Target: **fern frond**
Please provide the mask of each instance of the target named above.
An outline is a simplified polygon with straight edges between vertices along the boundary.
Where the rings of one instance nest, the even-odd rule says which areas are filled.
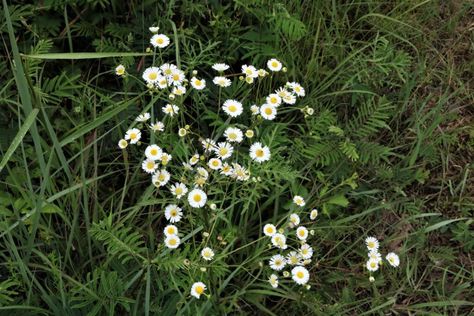
[[[390,117],[394,107],[384,96],[376,99],[375,98],[371,98],[360,106],[354,119],[350,121],[348,127],[351,137],[364,138],[376,134],[382,128],[390,129],[386,122]]]

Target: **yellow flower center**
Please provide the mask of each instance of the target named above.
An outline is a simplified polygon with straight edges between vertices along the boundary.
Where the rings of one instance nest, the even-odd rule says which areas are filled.
[[[389,260],[392,264],[394,262],[394,258],[392,257],[390,257]]]
[[[117,72],[119,75],[123,75],[125,71],[124,68],[119,68],[118,70],[117,68]]]
[[[267,231],[266,229],[267,233],[272,234],[274,230],[273,229],[272,227],[267,227]]]
[[[158,153],[157,149],[153,149],[150,151],[151,155],[157,155]]]
[[[227,155],[228,153],[228,149],[226,148],[221,148],[219,151],[220,155],[223,156]]]
[[[271,103],[277,103],[277,98],[275,97],[271,97],[270,99]]]
[[[300,92],[301,88],[299,86],[295,86],[294,89],[296,92]]]
[[[130,139],[132,139],[132,140],[136,138],[137,138],[137,134],[135,133],[131,133],[130,135]]]
[[[167,230],[168,234],[175,234],[175,231],[173,227],[169,227]],[[173,240],[175,239],[170,239]]]
[[[276,67],[274,68],[278,67],[278,62],[277,61],[273,61],[272,63],[272,67]]]
[[[158,178],[158,180],[162,182],[163,181],[165,180],[165,175],[161,173]]]
[[[200,86],[202,84],[201,80],[196,80],[195,83],[196,86]]]
[[[148,161],[146,167],[147,165],[147,169],[153,169],[155,165],[155,163],[151,161]]]
[[[297,277],[301,279],[304,277],[304,273],[302,271],[298,271],[296,274]]]
[[[174,74],[172,77],[174,81],[178,81],[179,79],[179,75],[178,74]]]
[[[200,202],[201,200],[202,199],[200,194],[195,194],[193,198],[194,201],[196,202]]]
[[[270,115],[274,112],[273,111],[270,107],[266,107],[268,108],[265,108],[264,112],[266,113],[264,114]]]
[[[261,149],[257,149],[255,153],[256,156],[260,158],[264,156],[264,151]]]
[[[305,235],[305,234],[304,230],[300,230],[299,232],[299,236],[304,237]]]
[[[371,268],[375,268],[376,267],[376,263],[375,262],[371,262],[370,265]]]
[[[156,80],[158,76],[157,73],[153,72],[149,74],[148,77],[150,80]]]
[[[301,253],[304,255],[308,254],[308,249],[303,249],[302,248]]]
[[[231,112],[236,112],[237,111],[237,107],[236,106],[232,104],[233,105],[229,105],[228,110]]]
[[[177,243],[176,239],[172,238],[174,239],[170,239],[169,242],[169,244],[172,246],[176,245]]]
[[[195,289],[196,293],[200,294],[199,295],[203,294],[204,290],[204,287],[200,286],[197,286]]]
[[[245,72],[247,75],[251,75],[252,74],[252,70],[248,68],[247,68]]]
[[[375,246],[374,242],[368,242],[368,247],[370,248],[374,248]]]
[[[290,259],[291,263],[293,264],[297,264],[298,262],[298,258],[294,256],[293,255]]]
[[[171,210],[170,215],[173,217],[177,216],[177,211],[175,210]]]
[[[159,36],[156,40],[156,43],[161,45],[162,44],[164,43],[164,39],[160,37]]]
[[[235,133],[230,133],[229,135],[229,139],[235,140],[237,138],[237,134]]]
[[[217,160],[213,160],[212,165],[215,167],[219,166],[219,161]]]
[[[179,195],[183,193],[183,189],[181,187],[177,187],[175,191],[176,194]]]

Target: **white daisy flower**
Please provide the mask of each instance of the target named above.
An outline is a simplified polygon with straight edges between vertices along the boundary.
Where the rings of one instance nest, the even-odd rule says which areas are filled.
[[[158,87],[160,89],[164,89],[168,87],[168,81],[166,77],[161,75],[157,77],[157,79],[155,83],[154,83],[156,87]]]
[[[286,249],[287,247],[286,242],[286,238],[283,234],[279,233],[277,233],[273,235],[271,241],[274,246],[281,249]]]
[[[163,48],[169,45],[170,41],[170,40],[166,35],[162,34],[154,34],[150,40],[150,43],[155,47]]]
[[[315,220],[318,215],[318,211],[317,209],[313,209],[310,213],[310,220]]]
[[[277,113],[277,109],[275,106],[268,104],[263,104],[260,108],[260,114],[264,119],[268,120],[272,120],[276,118]]]
[[[366,267],[369,271],[373,272],[378,270],[379,268],[379,264],[377,259],[369,259],[366,263]]]
[[[306,240],[308,236],[308,231],[306,227],[302,226],[299,226],[296,231],[296,236],[297,234],[298,239],[302,240]]]
[[[225,136],[228,142],[235,142],[239,143],[242,142],[243,138],[243,132],[238,128],[233,127],[229,127],[225,130],[224,134],[224,138]]]
[[[142,162],[142,168],[145,172],[150,173],[150,174],[155,172],[158,167],[154,160],[150,159],[147,159]]]
[[[286,263],[286,262],[285,258],[281,255],[277,254],[277,255],[272,256],[270,260],[269,259],[269,264],[272,269],[276,271],[280,271],[285,267]]]
[[[302,196],[296,195],[295,197],[294,195],[293,201],[296,205],[301,207],[305,206],[306,203],[305,202],[304,198]]]
[[[174,235],[169,235],[171,236],[166,237],[165,242],[166,247],[171,248],[169,249],[174,249],[179,247],[180,243],[180,239],[178,236]]]
[[[379,247],[379,241],[374,237],[367,237],[365,240],[366,245],[369,251],[377,251]]]
[[[313,254],[313,250],[312,247],[307,244],[303,244],[300,248],[299,252],[302,258],[305,259],[309,259],[311,258]]]
[[[259,69],[258,72],[258,76],[260,77],[264,77],[269,74],[268,73],[265,69],[264,69]]]
[[[295,94],[301,97],[304,97],[305,95],[305,89],[298,83],[294,82],[290,82],[286,85],[289,86]]]
[[[250,108],[252,115],[258,115],[260,112],[260,108],[256,105],[252,105]]]
[[[170,160],[171,162],[172,156],[170,154],[163,152],[160,157],[159,160],[160,160],[162,165],[164,166],[168,164],[169,162]]]
[[[163,152],[161,148],[155,144],[153,144],[146,147],[145,152],[146,157],[151,160],[160,160],[161,156]]]
[[[189,163],[190,165],[194,165],[199,162],[199,158],[200,158],[199,154],[195,154],[190,158]]]
[[[176,205],[174,204],[169,204],[165,209],[165,218],[172,223],[175,223],[180,221],[183,215],[182,209]]]
[[[243,73],[248,77],[254,78],[258,77],[258,72],[256,68],[254,66],[250,65],[243,65],[241,69],[242,69],[242,73]]]
[[[234,148],[228,143],[226,142],[220,142],[215,150],[214,150],[218,157],[224,160],[232,156]]]
[[[171,186],[171,193],[179,199],[185,195],[188,191],[188,189],[185,184],[181,183],[175,183],[175,184]]]
[[[386,259],[389,263],[390,265],[394,267],[398,267],[400,263],[400,260],[398,255],[393,252],[391,252],[387,254]]]
[[[300,218],[296,213],[292,213],[289,218],[290,221],[295,227],[299,225],[300,223]]]
[[[211,168],[213,170],[218,170],[222,168],[222,161],[220,159],[216,158],[211,158],[208,163],[209,168]]]
[[[207,196],[205,192],[199,189],[194,189],[188,193],[188,201],[191,207],[195,208],[199,208],[203,207],[206,203],[207,199]]]
[[[186,88],[182,86],[174,86],[172,90],[172,94],[179,96],[181,96],[185,94],[186,92]]]
[[[170,236],[177,235],[178,233],[178,228],[174,225],[168,225],[164,228],[164,232],[165,236],[169,237]]]
[[[165,76],[170,76],[174,73],[172,72],[177,69],[177,66],[173,64],[165,63],[160,66],[160,68],[161,70]]]
[[[120,139],[118,143],[119,148],[124,149],[128,146],[128,142],[124,139]]]
[[[152,33],[157,33],[159,31],[159,27],[157,27],[151,26],[153,27],[149,27],[149,31]]]
[[[293,268],[291,272],[292,276],[292,279],[298,284],[302,285],[306,284],[309,280],[309,274],[308,270],[304,267],[300,266],[297,266]]]
[[[209,175],[208,171],[204,168],[203,167],[199,167],[195,169],[197,170],[196,171],[199,176],[200,177],[206,180],[208,179]]]
[[[144,70],[142,77],[147,83],[149,83],[153,84],[157,82],[161,73],[159,68],[157,67],[149,67]]]
[[[369,259],[373,259],[378,261],[380,263],[382,261],[382,257],[380,253],[376,250],[372,251],[369,251],[368,254]]]
[[[177,69],[172,69],[171,73],[172,74],[168,76],[169,83],[174,85],[176,86],[181,86],[185,78],[185,75],[183,71],[179,69],[175,68]]]
[[[216,63],[211,67],[215,70],[219,72],[222,72],[228,69],[229,69],[229,65],[228,65],[224,63]]]
[[[245,132],[245,136],[250,139],[251,138],[254,136],[254,131],[252,130],[248,130]]]
[[[192,77],[191,82],[192,87],[198,90],[201,90],[205,88],[206,86],[206,81],[203,79],[197,79],[196,77]]]
[[[254,82],[254,78],[252,77],[247,76],[246,78],[245,76],[245,80],[248,84],[252,84]]]
[[[132,128],[126,132],[124,139],[130,141],[130,144],[135,144],[140,140],[141,136],[141,132],[140,130],[136,128]]]
[[[283,87],[281,87],[275,91],[276,94],[283,99],[284,98],[291,94],[288,90]]]
[[[263,232],[265,235],[270,237],[274,235],[277,231],[276,227],[272,224],[266,224],[263,228]]]
[[[120,64],[121,65],[118,65],[115,69],[115,71],[116,75],[121,76],[123,76],[124,75],[126,71],[124,66]]]
[[[246,181],[250,179],[250,172],[244,167],[236,163],[232,163],[233,167],[231,176],[235,178],[240,181]]]
[[[250,157],[255,161],[259,163],[261,163],[269,160],[271,156],[270,150],[267,146],[263,146],[260,142],[255,142],[257,143],[252,144],[249,151],[250,151]]]
[[[150,127],[152,130],[152,131],[156,132],[160,132],[164,131],[164,127],[165,127],[163,123],[161,121],[157,121],[157,122],[151,124]]]
[[[179,112],[179,107],[173,104],[167,104],[166,106],[162,107],[162,111],[166,114],[173,116]]]
[[[201,255],[204,260],[208,261],[212,260],[215,255],[214,251],[210,248],[209,247],[205,247],[201,252]]]
[[[206,291],[206,285],[202,282],[195,282],[192,286],[190,291],[191,295],[198,299],[199,299],[202,294],[203,296],[205,289]]]
[[[165,186],[168,182],[170,178],[170,174],[167,170],[163,169],[160,169],[162,170],[156,172],[152,177],[152,183],[156,186],[158,187]]]
[[[266,97],[266,103],[273,106],[277,107],[282,104],[282,100],[280,96],[277,95],[279,94],[273,93]]]
[[[215,78],[214,76],[213,83],[216,85],[222,87],[229,87],[231,84],[231,80],[225,77],[221,76],[216,76]]]
[[[282,63],[276,59],[274,58],[269,60],[268,59],[267,66],[271,71],[276,72],[280,71],[282,68]]]
[[[211,139],[207,138],[207,139],[201,141],[201,143],[205,152],[211,151],[216,149],[217,146],[215,141]],[[197,158],[199,159],[199,155]]]
[[[223,163],[221,170],[221,172],[220,173],[227,176],[231,176],[233,173],[234,172],[232,167],[227,163]]]
[[[293,94],[288,94],[288,95],[282,98],[284,103],[291,104],[291,105],[296,103],[296,96]]]
[[[301,258],[299,254],[295,251],[290,251],[292,252],[289,252],[286,258],[286,262],[290,265],[301,265]]]
[[[146,112],[146,113],[141,114],[134,120],[137,122],[145,122],[149,120],[151,116],[150,113]]]
[[[268,281],[273,288],[277,288],[278,286],[278,276],[274,274],[271,274],[271,275]]]
[[[239,102],[235,100],[226,100],[223,105],[223,109],[226,114],[232,117],[236,117],[242,114],[243,110],[243,108],[242,103]]]

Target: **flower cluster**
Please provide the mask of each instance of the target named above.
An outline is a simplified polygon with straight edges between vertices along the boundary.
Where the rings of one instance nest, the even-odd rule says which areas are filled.
[[[382,264],[383,264],[382,255],[379,251],[380,242],[374,237],[368,237],[364,240],[368,250],[368,259],[366,263],[366,267],[368,271],[373,272],[377,271]],[[386,255],[385,260],[393,267],[399,267],[400,261],[398,255],[393,252],[391,252]],[[370,280],[372,283],[375,279],[371,276]]]
[[[155,106],[137,116],[134,123],[118,143],[120,149],[125,150],[129,145],[146,146],[142,152],[141,168],[151,179],[151,183],[159,190],[161,195],[168,193],[172,201],[164,206],[163,215],[168,222],[163,231],[163,245],[171,250],[179,248],[184,234],[177,227],[193,210],[208,207],[214,211],[217,205],[209,201],[208,191],[215,181],[248,181],[251,177],[251,169],[270,160],[272,156],[270,145],[262,140],[254,140],[260,121],[273,120],[277,117],[277,109],[285,104],[294,105],[299,97],[305,97],[305,89],[297,82],[289,82],[256,100],[255,104],[248,104],[248,93],[245,98],[234,96],[221,100],[221,91],[239,83],[235,78],[237,77],[249,84],[281,71],[286,72],[281,62],[274,58],[267,61],[268,71],[251,65],[243,65],[239,74],[225,74],[231,67],[224,63],[216,63],[211,67],[217,74],[212,80],[199,77],[196,70],[179,69],[178,65],[168,62],[155,64],[157,50],[167,47],[170,43],[170,38],[163,34],[158,34],[159,27],[149,27],[153,34],[149,42],[153,46],[154,62],[142,72],[141,77],[146,88],[151,95],[158,95],[160,100],[168,100],[156,110]],[[187,124],[179,125],[184,119],[187,108],[183,103],[189,97],[209,92],[211,100],[216,88],[219,92],[219,96],[215,102],[215,111],[218,115],[223,111],[227,118],[224,126],[206,133]],[[296,228],[296,238],[302,242],[300,248],[291,252],[285,257],[273,257],[271,267],[281,271],[286,264],[294,266],[292,270],[293,279],[299,284],[307,284],[310,272],[303,266],[310,263],[313,249],[305,242],[309,232],[303,225]],[[175,135],[176,131],[190,153],[183,161],[182,157],[174,157],[173,147],[163,141],[168,135]],[[273,245],[280,249],[287,249],[285,236],[273,227],[273,232],[267,225],[264,231],[272,240]],[[198,299],[207,289],[203,282],[194,282],[189,293]],[[209,247],[204,247],[199,251],[203,260],[212,261],[215,255],[214,250]],[[126,68],[120,64],[114,71],[119,77],[127,76]],[[303,198],[295,196],[295,203],[300,206],[304,206]],[[212,82],[215,86],[209,87],[207,82]],[[250,117],[250,123],[244,121]]]
[[[294,282],[300,285],[305,285],[309,289],[308,283],[310,276],[309,272],[306,266],[310,264],[313,256],[313,249],[308,243],[309,235],[314,233],[301,224],[301,219],[297,212],[290,215],[286,227],[278,229],[274,224],[266,224],[263,228],[263,235],[270,237],[271,243],[270,247],[277,249],[278,253],[272,256],[268,262],[271,269],[277,272],[282,272],[283,276],[287,277],[291,276]],[[306,205],[304,198],[300,196],[294,196],[293,202],[299,210]],[[277,288],[279,283],[278,275],[273,273],[268,280],[272,287]],[[315,220],[318,214],[318,210],[314,209],[308,214],[311,221]],[[291,272],[283,270],[286,268],[291,269]],[[289,245],[289,241],[294,241],[293,245]]]

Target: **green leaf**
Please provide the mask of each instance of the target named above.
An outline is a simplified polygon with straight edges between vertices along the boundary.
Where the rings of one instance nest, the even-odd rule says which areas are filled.
[[[330,198],[326,203],[330,204],[337,205],[344,207],[347,207],[349,203],[349,202],[345,196],[341,194],[337,195],[336,195]]]
[[[22,57],[32,59],[55,60],[59,59],[66,60],[92,59],[110,58],[119,57],[149,56],[153,55],[150,53],[126,52],[78,52],[76,53],[56,53],[36,54],[32,54],[28,55],[24,54],[21,54]]]

